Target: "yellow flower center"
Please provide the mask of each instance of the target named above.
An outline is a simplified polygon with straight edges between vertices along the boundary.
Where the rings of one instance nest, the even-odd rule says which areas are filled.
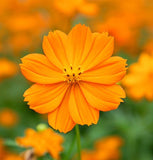
[[[68,81],[66,82],[73,84],[71,83],[76,83],[81,79],[80,76],[82,73],[82,72],[80,67],[76,68],[74,68],[71,66],[68,68],[64,68],[64,71],[65,81]]]

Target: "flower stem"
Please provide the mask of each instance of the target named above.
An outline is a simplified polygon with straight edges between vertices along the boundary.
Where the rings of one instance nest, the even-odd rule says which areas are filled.
[[[79,125],[77,123],[75,127],[76,131],[76,136],[77,142],[78,156],[78,160],[81,160],[81,149],[80,136]]]

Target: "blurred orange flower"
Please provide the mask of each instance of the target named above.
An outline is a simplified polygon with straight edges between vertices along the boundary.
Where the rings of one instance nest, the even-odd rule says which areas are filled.
[[[100,140],[95,143],[95,147],[93,148],[96,148],[92,151],[87,151],[89,150],[83,151],[82,152],[82,160],[118,160],[120,157],[121,156],[119,148],[123,145],[123,141],[120,137],[116,136],[110,136],[112,137],[107,137]]]
[[[112,57],[114,46],[114,39],[106,33],[91,33],[90,29],[83,25],[78,25],[73,28],[69,34],[67,35],[60,31],[50,32],[49,35],[44,37],[43,44],[43,49],[46,56],[39,54],[31,54],[22,58],[21,70],[24,76],[29,80],[36,83],[24,93],[25,101],[28,101],[30,108],[41,114],[48,113],[49,124],[54,128],[65,133],[71,130],[76,124],[86,125],[96,124],[99,118],[99,111],[108,111],[116,109],[125,96],[124,90],[118,85],[116,83],[120,81],[124,76],[126,72],[126,60],[119,57]]]
[[[81,155],[81,160],[97,160],[96,157],[96,153],[97,155],[96,151],[88,150],[82,150]]]
[[[9,153],[5,148],[3,144],[3,140],[1,138],[0,141],[0,160],[23,160],[23,158],[19,155],[13,153]]]
[[[73,16],[77,13],[81,13],[85,15],[90,15],[88,16],[96,15],[98,11],[98,5],[97,7],[96,3],[92,3],[87,1],[88,0],[74,0],[76,1],[68,0],[54,0],[54,4],[56,9],[65,14],[69,16]]]
[[[16,154],[15,154],[10,153],[6,154],[2,160],[24,160],[21,156]]]
[[[1,58],[0,61],[0,80],[2,80],[2,79],[10,77],[16,74],[17,72],[17,65],[14,63],[5,58]]]
[[[131,28],[130,24],[127,19],[124,18],[126,17],[121,17],[121,16],[119,17],[115,16],[117,17],[112,17],[108,19],[103,23],[102,24],[98,23],[97,27],[95,29],[100,32],[105,32],[103,31],[107,32],[115,37],[115,42],[118,47],[124,47],[128,45],[128,46],[133,43],[134,43],[134,33]]]
[[[140,57],[139,58],[138,62],[137,62],[133,64],[129,67],[129,72],[125,77],[122,82],[123,85],[125,86],[128,96],[134,99],[139,100],[143,98],[144,97],[149,100],[152,101],[153,99],[153,55],[150,55],[146,53],[142,53]]]
[[[9,109],[4,109],[0,111],[0,126],[9,127],[11,127],[15,125],[18,121],[18,116],[13,110]]]
[[[4,155],[4,151],[3,142],[0,138],[0,160],[3,160]]]
[[[7,19],[6,23],[5,24],[8,29],[13,32],[28,32],[26,31],[30,32],[34,31],[35,28],[35,33],[38,29],[39,31],[43,26],[44,22],[41,16],[42,15],[36,14],[23,14],[21,15],[12,15],[10,19]],[[39,26],[39,27],[36,26],[40,25]]]
[[[8,33],[9,31],[9,35],[7,38],[7,44],[10,48],[13,53],[17,54],[22,51],[26,49],[31,49],[31,45],[37,44],[39,43],[41,39],[41,35],[46,29],[48,24],[47,23],[47,19],[44,18],[41,14],[37,13],[33,13],[29,14],[30,13],[24,13],[20,12],[15,14],[9,15],[9,18],[6,18],[3,23],[3,25],[5,28]],[[40,27],[37,27],[38,26]]]
[[[48,152],[53,158],[58,159],[59,159],[59,154],[63,149],[61,145],[63,141],[63,140],[62,136],[61,136],[53,131],[53,130],[48,128],[42,131],[36,132],[35,130],[31,129],[27,129],[25,133],[25,137],[21,138],[17,138],[16,140],[19,145],[25,147],[30,147],[34,148],[34,151],[36,155],[41,156]]]

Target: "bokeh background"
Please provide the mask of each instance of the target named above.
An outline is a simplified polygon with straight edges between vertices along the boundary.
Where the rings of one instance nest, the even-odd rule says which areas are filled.
[[[3,145],[8,152],[18,154],[26,150],[18,146],[15,141],[15,137],[20,137],[24,135],[24,131],[28,128],[32,128],[36,129],[39,124],[43,123],[48,125],[46,115],[40,115],[29,109],[28,105],[23,100],[23,93],[32,84],[22,76],[19,68],[20,58],[30,53],[43,53],[42,48],[42,42],[43,36],[48,34],[48,32],[58,29],[66,33],[70,31],[72,27],[79,23],[89,26],[93,32],[106,32],[115,37],[115,42],[114,55],[118,55],[127,59],[128,66],[133,70],[131,66],[136,63],[138,69],[133,72],[133,78],[127,76],[133,71],[127,71],[126,84],[123,79],[121,83],[127,92],[127,97],[117,110],[101,113],[99,121],[97,125],[87,126],[80,126],[81,132],[81,145],[83,150],[88,149],[93,150],[95,141],[108,137],[116,136],[123,140],[117,157],[108,160],[153,160],[153,18],[153,0],[130,0],[126,1],[120,0],[47,0],[0,0],[0,138],[3,142]],[[63,160],[68,154],[68,159],[72,159],[76,153],[76,144],[73,144],[75,136],[75,130],[65,134],[61,134],[65,139],[63,144],[64,150],[61,154]],[[141,59],[143,65],[139,62],[142,54],[148,55],[151,60]],[[140,83],[142,77],[147,76],[148,72],[152,75],[148,79]],[[38,159],[47,160],[52,158],[47,154]],[[133,87],[138,86],[134,91],[128,91],[129,87]],[[70,152],[69,146],[73,146]],[[145,66],[148,66],[146,70],[144,70]],[[113,145],[112,141],[109,145]]]

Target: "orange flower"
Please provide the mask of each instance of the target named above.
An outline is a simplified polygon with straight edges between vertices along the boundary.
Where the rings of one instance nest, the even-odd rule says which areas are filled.
[[[13,110],[9,109],[2,109],[4,110],[0,111],[0,125],[2,126],[9,127],[13,126],[17,123],[18,119],[18,116],[17,115]]]
[[[46,26],[43,24],[46,24],[45,20],[42,15],[37,13],[33,14],[28,14],[20,13],[20,16],[18,13],[17,15],[15,14],[11,15],[9,19],[6,19],[5,26],[6,24],[6,28],[7,28],[12,32],[14,33],[23,32],[33,33],[34,34],[38,32],[40,34],[41,34],[43,30],[44,30]],[[39,26],[39,27],[36,26],[40,25]]]
[[[110,137],[107,137],[97,141],[95,144],[95,149],[92,151],[90,151],[86,150],[82,151],[82,160],[118,160],[120,157],[120,153],[119,148],[123,145],[123,141],[120,137],[114,136]]]
[[[100,33],[91,33],[90,29],[83,25],[78,25],[73,28],[69,34],[67,35],[60,31],[50,32],[48,36],[45,36],[43,42],[43,48],[45,55],[39,54],[32,54],[25,56],[22,60],[21,69],[24,76],[29,80],[36,83],[24,93],[25,101],[28,101],[30,108],[41,114],[48,113],[49,124],[54,128],[65,133],[71,130],[76,124],[87,125],[96,124],[99,118],[99,111],[108,111],[116,109],[125,96],[124,90],[118,85],[116,83],[120,81],[124,76],[126,72],[126,61],[120,57],[111,57],[113,50],[113,46],[114,42],[113,38],[106,33],[98,34]]]
[[[142,53],[140,57],[139,58],[138,62],[137,62],[133,64],[129,67],[129,72],[125,77],[122,82],[126,89],[129,96],[130,97],[134,99],[139,100],[143,98],[144,97],[149,100],[152,101],[153,99],[153,55],[150,55],[146,53]]]
[[[30,46],[32,43],[32,38],[30,37],[26,34],[22,34],[24,33],[20,34],[15,34],[14,36],[10,36],[8,39],[8,47],[9,45],[12,50],[12,52],[16,54],[17,55],[23,50],[29,49],[31,46]]]
[[[24,160],[21,156],[16,154],[9,153],[7,154],[6,154],[4,158],[1,160]]]
[[[59,157],[59,152],[63,150],[62,149],[61,143],[63,142],[63,138],[58,134],[54,132],[50,129],[49,128],[42,131],[37,132],[32,129],[27,129],[25,133],[26,135],[25,137],[21,138],[17,138],[17,140],[16,140],[18,144],[24,147],[33,147],[36,155],[41,156],[48,152],[53,158],[58,159]]]
[[[3,142],[0,138],[0,158],[1,160],[4,156],[4,151]]]
[[[81,152],[81,160],[97,160],[95,154],[96,156],[96,151],[92,151],[84,150]]]
[[[9,152],[5,150],[5,148],[3,144],[3,142],[0,138],[0,160],[23,160],[23,158],[19,155],[13,153],[9,153]]]
[[[134,43],[134,33],[130,25],[131,25],[125,17],[121,17],[121,15],[118,17],[119,16],[108,18],[104,23],[100,24],[98,23],[97,27],[95,28],[100,32],[108,31],[106,32],[108,32],[115,37],[116,44],[119,48],[122,47],[128,46],[133,43]]]
[[[14,63],[4,58],[0,59],[0,80],[4,78],[10,77],[16,74],[17,72],[17,65]]]
[[[56,9],[65,14],[69,16],[74,16],[77,12],[80,13],[91,16],[91,15],[95,15],[98,11],[98,8],[96,4],[94,3],[89,3],[88,1],[84,0],[74,0],[76,1],[68,0],[55,0],[54,3]]]
[[[120,158],[120,154],[119,147],[121,147],[123,145],[123,141],[120,137],[116,136],[111,136],[113,137],[107,137],[98,141],[95,143],[95,147],[97,152],[96,157],[97,155],[97,160],[118,160]]]

